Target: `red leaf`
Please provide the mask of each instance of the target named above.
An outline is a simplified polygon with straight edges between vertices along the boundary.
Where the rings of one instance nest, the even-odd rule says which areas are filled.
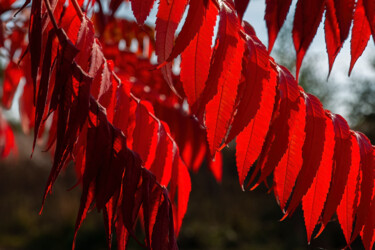
[[[328,122],[320,101],[313,95],[303,93],[305,98],[306,108],[306,128],[305,126],[306,138],[302,149],[303,165],[297,179],[293,195],[290,202],[285,216],[293,213],[297,206],[312,184],[319,167],[322,163],[324,152],[328,150],[333,150],[333,147],[330,149],[326,146],[329,141],[325,138],[334,132],[331,129]]]
[[[272,69],[267,72],[262,69],[258,68],[256,72],[261,74],[259,81],[253,81],[252,74],[255,71],[248,71],[245,84],[246,84],[244,95],[241,99],[245,102],[239,106],[239,113],[242,105],[244,109],[243,116],[235,116],[234,124],[232,128],[236,130],[235,123],[236,119],[244,124],[240,119],[244,117],[246,122],[249,116],[250,121],[243,131],[237,136],[236,143],[236,155],[237,169],[239,176],[239,182],[242,187],[250,168],[258,157],[261,152],[269,127],[275,102],[276,86],[276,74]],[[248,69],[254,67],[253,63],[249,62]],[[267,80],[263,74],[269,75]],[[230,139],[231,137],[232,130],[231,130],[229,137]],[[250,95],[254,93],[254,97]],[[260,100],[257,100],[259,95]]]
[[[2,103],[6,109],[10,109],[12,104],[13,98],[16,91],[19,83],[23,75],[23,71],[21,70],[17,64],[12,61],[10,61],[6,68],[4,72],[3,85],[2,99]]]
[[[297,54],[296,67],[296,78],[298,81],[299,72],[302,62],[306,52],[312,41],[315,35],[322,17],[324,9],[325,0],[299,0],[297,4],[294,20],[293,27],[293,40],[295,48]]]
[[[163,200],[158,210],[155,223],[153,230],[152,237],[152,246],[151,244],[152,249],[177,249],[176,241],[175,243],[174,239],[173,224],[172,210],[171,205],[166,195],[165,195]],[[171,224],[170,220],[172,222],[172,226]]]
[[[370,212],[367,219],[361,232],[362,241],[365,248],[365,249],[372,250],[375,243],[375,214]],[[372,201],[371,202],[371,206],[369,211],[375,211],[375,193],[373,193]]]
[[[350,155],[351,161],[349,162],[350,168],[343,196],[337,208],[337,215],[343,232],[346,240],[347,244],[350,244],[350,239],[352,232],[353,225],[354,219],[354,209],[355,205],[354,202],[356,194],[359,190],[358,189],[359,169],[360,159],[360,155],[358,143],[354,134],[351,134],[351,151]]]
[[[176,149],[176,145],[172,141],[169,136],[169,132],[163,123],[159,121],[158,136],[158,141],[156,146],[156,150],[155,154],[156,156],[149,170],[155,175],[158,182],[163,186],[167,186],[170,180],[172,171],[173,151],[177,150]]]
[[[194,38],[187,47],[181,54],[181,70],[180,75],[183,86],[189,105],[193,106],[200,96],[205,87],[205,83],[208,77],[212,50],[211,46],[213,33],[218,11],[212,2],[209,0],[206,12],[206,16],[200,29]]]
[[[220,19],[217,37],[214,51],[211,59],[211,63],[209,73],[205,87],[195,107],[192,107],[193,112],[198,114],[198,118],[202,115],[206,106],[210,100],[221,95],[219,92],[222,87],[223,83],[229,80],[233,80],[233,86],[230,93],[233,96],[236,92],[239,79],[240,81],[241,65],[241,59],[243,54],[244,48],[243,42],[239,36],[240,28],[239,21],[233,9],[224,3],[223,3],[219,14]],[[226,73],[231,72],[230,75]],[[232,113],[232,110],[228,111]],[[235,72],[231,71],[235,70]]]
[[[51,57],[53,42],[55,38],[56,34],[54,30],[51,30],[48,34],[47,44],[46,45],[44,54],[42,72],[40,82],[38,89],[37,99],[36,104],[35,121],[34,134],[33,149],[34,151],[36,141],[38,134],[40,125],[45,111],[45,107],[50,77],[51,65]]]
[[[130,0],[133,13],[138,23],[138,24],[143,25],[145,21],[151,10],[155,0]]]
[[[304,105],[299,105],[301,96],[297,83],[287,69],[281,66],[279,69],[278,88],[278,97],[279,99],[277,108],[274,112],[274,116],[271,122],[270,129],[267,135],[266,142],[263,147],[261,155],[257,165],[257,170],[253,175],[249,183],[250,183],[259,169],[262,169],[257,185],[266,180],[266,177],[270,175],[274,169],[279,163],[283,156],[287,152],[288,146],[288,142],[290,139],[291,134],[290,133],[293,127],[299,125],[294,122],[299,112],[298,108],[304,108]],[[302,148],[303,144],[297,146]]]
[[[187,0],[161,0],[160,3],[157,15],[156,25],[155,29],[156,31],[155,52],[158,58],[158,64],[163,63],[168,57],[172,51],[174,39],[174,35],[180,21],[185,10],[187,4]],[[178,95],[176,90],[173,84],[172,75],[172,65],[173,64],[169,63],[164,66],[161,69],[164,78],[173,92]]]
[[[268,32],[269,43],[268,44],[268,51],[272,51],[273,46],[279,32],[284,23],[291,4],[293,0],[266,0],[266,7],[265,16],[264,18],[266,21]]]
[[[325,206],[324,212],[321,219],[322,223],[322,227],[321,231],[327,224],[331,218],[340,202],[344,193],[346,184],[348,177],[352,161],[352,147],[354,147],[351,140],[350,129],[346,121],[339,115],[328,113],[333,121],[335,133],[334,163],[332,181],[330,189]]]
[[[183,51],[187,48],[191,41],[195,38],[206,18],[206,14],[210,15],[208,8],[213,5],[209,0],[206,7],[204,1],[205,0],[189,0],[189,9],[183,27],[179,33],[172,51],[167,60],[169,62],[175,58]],[[202,35],[209,37],[208,34],[204,34]]]
[[[361,159],[360,162],[360,168],[362,172],[362,178],[360,194],[360,199],[359,204],[357,210],[357,214],[355,226],[353,230],[352,238],[350,239],[354,240],[358,235],[361,231],[369,215],[370,208],[374,185],[374,164],[373,149],[371,143],[367,137],[360,132],[356,132],[356,135],[359,146]]]
[[[191,182],[189,173],[186,166],[182,161],[177,152],[174,156],[171,181],[170,188],[170,193],[169,191],[171,202],[173,203],[173,207],[174,211],[173,211],[176,235],[178,235],[182,224],[183,219],[187,210],[188,203],[191,190]],[[177,194],[177,199],[174,198]]]
[[[248,34],[246,45],[245,57],[242,63],[243,65],[243,73],[246,80],[239,85],[237,97],[237,102],[239,101],[238,107],[232,123],[230,131],[225,141],[227,143],[233,140],[247,125],[254,118],[261,107],[261,104],[269,103],[271,107],[274,102],[276,79],[275,73],[273,69],[270,65],[270,59],[264,46],[254,34]],[[265,94],[268,90],[270,94]],[[264,98],[269,98],[268,100],[264,100]]]
[[[222,152],[218,152],[215,157],[215,159],[210,160],[209,164],[208,165],[209,169],[215,178],[218,183],[220,183],[222,182],[223,168],[223,157]]]
[[[77,37],[76,47],[80,50],[80,52],[75,59],[76,63],[81,66],[81,67],[84,71],[88,71],[88,70],[90,66],[88,63],[91,56],[91,53],[93,50],[95,30],[93,24],[87,17],[88,16],[84,16],[81,23],[79,31]],[[94,59],[91,60],[94,61]]]
[[[30,24],[29,41],[29,48],[31,60],[32,61],[31,66],[31,75],[33,82],[34,91],[33,92],[33,102],[35,105],[35,100],[37,85],[37,76],[40,63],[42,44],[42,28],[41,30],[42,22],[42,13],[41,15],[42,7],[42,0],[36,0],[32,2]]]
[[[238,34],[239,30],[237,18],[232,10],[224,5],[223,10],[221,12],[221,16],[219,28],[218,41],[219,45],[215,53],[208,78],[206,88],[202,94],[201,108],[206,106],[206,119],[205,123],[207,128],[207,135],[211,156],[214,156],[216,151],[220,146],[227,132],[230,122],[235,103],[237,89],[241,75],[242,57],[244,50],[244,43]],[[204,104],[208,101],[207,106]]]
[[[287,201],[292,191],[299,173],[302,166],[303,159],[302,158],[302,149],[305,138],[305,134],[306,110],[304,100],[301,96],[298,103],[298,110],[291,109],[290,121],[294,121],[294,125],[290,127],[288,147],[287,150],[275,168],[274,173],[274,181],[275,185],[274,189],[275,195],[277,199],[282,210],[284,210]]]
[[[335,145],[334,134],[334,130],[332,122],[330,118],[327,118],[325,133],[325,137],[324,150],[322,157],[321,163],[314,178],[313,182],[304,196],[302,200],[302,205],[304,213],[305,222],[307,233],[308,242],[310,243],[311,239],[311,236],[320,216],[324,206],[330,186],[332,172],[333,158]]]
[[[136,119],[135,123],[135,127],[132,135],[133,139],[133,144],[132,149],[139,154],[141,158],[146,169],[150,169],[151,165],[155,158],[155,154],[156,148],[158,141],[158,135],[157,133],[158,125],[155,121],[149,114],[150,106],[146,106],[141,103],[139,103],[135,112]],[[149,109],[145,108],[148,107]]]
[[[325,37],[329,62],[329,75],[336,57],[341,49],[343,42],[341,39],[340,34],[340,30],[338,21],[336,15],[335,3],[334,0],[328,0],[326,1],[325,24]]]
[[[235,8],[240,19],[242,20],[243,18],[244,13],[245,13],[250,1],[251,0],[234,0]]]
[[[363,0],[363,5],[369,24],[372,34],[374,41],[375,39],[375,2],[370,0]]]
[[[357,59],[361,56],[363,52],[366,47],[371,34],[371,30],[369,24],[369,23],[366,17],[365,12],[363,5],[363,0],[359,0],[356,4],[356,8],[354,16],[353,26],[352,30],[351,49],[351,60],[350,64],[349,75],[350,75],[355,63],[356,63]]]

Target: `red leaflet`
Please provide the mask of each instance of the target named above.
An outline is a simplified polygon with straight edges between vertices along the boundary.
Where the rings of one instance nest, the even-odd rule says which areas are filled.
[[[267,25],[269,42],[268,43],[268,51],[271,52],[275,41],[280,30],[284,23],[291,4],[293,0],[266,0],[266,8],[265,15],[264,19],[265,19]]]
[[[353,160],[351,159],[352,155],[352,149],[354,146],[352,145],[351,136],[347,122],[339,115],[329,113],[334,125],[335,135],[334,162],[334,166],[333,170],[332,181],[329,194],[328,195],[321,221],[322,221],[322,226],[321,231],[327,224],[331,218],[340,202],[344,193],[346,184],[348,179],[349,172],[352,165]]]
[[[100,168],[96,181],[97,188],[96,189],[96,205],[98,210],[105,209],[107,204],[113,196],[118,196],[120,191],[121,187],[122,178],[124,170],[124,163],[127,159],[126,155],[128,152],[126,146],[126,138],[121,135],[121,131],[116,128],[113,132],[113,142],[111,148],[110,160],[107,164]],[[117,197],[114,201],[117,202]]]
[[[169,249],[173,250],[178,248],[173,234],[173,228],[174,226],[173,221],[172,208],[170,202],[167,197],[167,194],[164,193],[164,199],[159,207],[152,235],[152,246],[151,244],[152,249]]]
[[[10,109],[13,99],[15,93],[22,76],[23,76],[23,72],[19,67],[17,64],[12,61],[10,61],[4,72],[3,85],[2,100],[1,98],[2,103],[6,109]]]
[[[319,167],[322,163],[324,152],[331,149],[333,152],[333,147],[330,149],[325,145],[330,141],[325,138],[334,133],[333,129],[326,124],[330,122],[326,116],[319,100],[313,95],[303,93],[306,105],[306,128],[305,126],[306,138],[302,149],[303,165],[297,179],[293,194],[285,216],[289,215],[294,212],[299,203],[310,187],[315,177]]]
[[[172,176],[170,186],[169,196],[173,205],[174,224],[176,235],[178,235],[180,230],[183,218],[187,210],[188,202],[191,189],[191,185],[190,176],[186,166],[182,161],[179,156],[178,152],[176,152],[173,159]],[[176,196],[177,194],[177,200]]]
[[[355,63],[356,63],[357,59],[361,56],[363,52],[366,47],[371,34],[371,30],[367,19],[363,5],[363,0],[359,0],[356,4],[356,8],[354,16],[353,26],[352,30],[351,47],[351,60],[350,64],[349,75],[350,75]]]
[[[350,28],[352,22],[354,9],[355,1],[356,0],[334,0],[334,6],[336,11],[336,15],[339,26],[341,40],[342,44],[345,41],[349,34]]]
[[[329,71],[331,71],[333,63],[343,44],[346,39],[347,39],[353,17],[354,5],[355,0],[328,0],[326,3],[326,17],[325,24],[326,38],[327,50],[329,57]]]
[[[237,89],[241,75],[242,57],[244,50],[244,42],[238,35],[239,30],[237,18],[232,10],[224,4],[220,16],[219,32],[217,41],[219,44],[214,56],[207,82],[206,87],[202,95],[201,108],[203,108],[208,100],[206,108],[206,119],[205,123],[207,128],[207,135],[211,156],[214,157],[216,151],[220,146],[227,132],[235,102]]]
[[[360,132],[356,132],[356,135],[359,146],[361,159],[360,162],[360,168],[362,172],[362,178],[360,194],[360,199],[359,204],[357,210],[357,214],[355,226],[353,230],[352,238],[350,239],[354,240],[358,235],[361,231],[369,215],[370,210],[373,191],[374,185],[374,164],[373,149],[371,143],[367,137]]]
[[[245,56],[243,62],[243,72],[245,79],[245,81],[239,85],[236,104],[239,101],[238,107],[231,126],[230,132],[225,141],[227,143],[233,140],[249,123],[255,117],[262,107],[261,105],[267,103],[270,111],[272,111],[274,101],[276,81],[276,74],[273,68],[271,68],[268,54],[265,47],[258,39],[255,34],[248,33],[246,37],[247,38]],[[264,130],[268,130],[267,126]]]
[[[344,192],[336,213],[346,240],[347,244],[350,244],[350,240],[353,226],[354,218],[354,207],[357,205],[354,202],[356,194],[359,191],[358,188],[359,173],[360,155],[358,143],[354,134],[352,133],[350,137],[351,143],[351,151],[350,156],[351,160],[349,164],[350,164],[350,169],[347,181]]]
[[[333,0],[328,0],[326,1],[325,24],[324,28],[325,30],[325,37],[329,62],[329,75],[336,57],[341,49],[343,42],[341,39],[340,32],[341,30],[336,16],[335,1]]]
[[[365,248],[365,249],[372,250],[375,243],[375,214],[370,212],[367,219],[361,232],[362,241]],[[371,203],[370,211],[375,211],[375,194],[374,192]]]
[[[181,55],[181,70],[180,75],[183,86],[189,105],[192,106],[196,103],[202,92],[205,87],[205,83],[208,77],[212,50],[211,46],[213,33],[218,11],[212,2],[209,0],[206,12],[206,16],[200,29],[193,39]]]
[[[129,121],[131,114],[130,90],[129,91],[130,83],[128,82],[123,82],[118,88],[116,92],[116,103],[114,113],[113,124],[114,126],[122,131],[126,137],[128,137],[127,130],[129,123]]]
[[[278,90],[278,97],[279,99],[277,108],[274,112],[270,127],[263,150],[257,165],[257,169],[261,169],[261,175],[257,183],[258,184],[266,180],[266,177],[269,176],[287,151],[288,147],[288,142],[291,136],[290,132],[293,127],[298,125],[295,121],[299,113],[298,108],[302,105],[299,105],[301,95],[297,84],[293,77],[287,69],[281,66],[279,69]],[[303,143],[298,147],[302,148]],[[303,104],[301,108],[305,108]],[[304,139],[302,136],[302,143]]]
[[[334,135],[334,130],[332,122],[330,118],[327,118],[325,136],[324,150],[321,163],[315,176],[313,182],[307,192],[304,196],[302,200],[302,208],[303,208],[308,241],[310,244],[311,236],[320,216],[323,209],[330,186],[332,171],[333,159],[335,144]]]
[[[149,115],[150,107],[149,105],[146,106],[139,102],[135,111],[136,120],[135,121],[135,127],[132,135],[133,141],[132,151],[133,150],[138,153],[143,162],[143,164],[146,169],[150,169],[152,162],[154,161],[156,148],[158,141],[158,132],[157,134],[158,125],[153,118]],[[149,110],[146,108],[148,106]]]
[[[32,2],[32,13],[30,23],[31,23],[30,27],[29,38],[30,42],[29,43],[29,48],[31,60],[32,61],[31,66],[31,75],[33,82],[34,91],[33,92],[33,101],[35,105],[35,100],[37,85],[36,80],[37,82],[37,76],[40,63],[42,44],[42,28],[41,30],[42,22],[42,13],[41,15],[42,7],[42,0],[36,0]]]
[[[215,159],[209,160],[210,159],[208,157],[209,163],[208,165],[209,169],[215,178],[218,183],[220,183],[222,182],[223,168],[223,157],[222,152],[218,152],[215,156]]]
[[[265,69],[259,67],[254,71],[246,71],[247,77],[246,76],[244,95],[241,100],[238,113],[242,107],[244,117],[236,115],[227,142],[232,136],[236,135],[231,131],[235,131],[236,127],[236,122],[240,121],[243,125],[247,123],[248,118],[251,118],[248,124],[245,128],[237,137],[236,155],[237,169],[239,176],[240,185],[243,186],[243,183],[252,165],[258,157],[262,149],[271,119],[275,101],[276,88],[276,74],[273,69],[266,69],[270,71],[265,71]],[[246,70],[255,68],[253,62],[248,62]],[[259,79],[256,81],[252,81],[254,72]],[[243,118],[245,118],[245,122],[243,122]]]
[[[49,79],[50,81],[51,61],[51,57],[53,42],[55,38],[56,34],[54,30],[50,30],[48,34],[47,42],[44,54],[42,72],[39,86],[38,91],[36,103],[35,122],[34,133],[33,150],[34,150],[37,137],[38,136],[39,128],[41,122],[45,111],[45,107],[48,89]]]
[[[192,107],[193,113],[197,113],[200,118],[208,102],[214,98],[220,96],[219,92],[222,84],[228,80],[235,80],[227,78],[234,77],[239,79],[233,82],[233,85],[230,92],[233,96],[236,92],[238,83],[240,79],[241,67],[241,60],[244,48],[243,43],[239,35],[240,25],[234,10],[225,3],[223,3],[219,14],[220,18],[218,32],[210,67],[209,73],[205,87],[195,107]],[[231,69],[235,69],[239,73],[231,72]],[[232,110],[228,111],[232,113]],[[227,74],[228,72],[232,73]]]
[[[113,73],[113,62],[111,61],[106,61],[103,65],[103,72],[101,78],[100,88],[98,96],[99,103],[104,107],[106,108],[107,117],[108,121],[112,123],[113,121],[115,105],[115,98],[119,82],[117,78]]]
[[[370,0],[363,0],[363,5],[369,24],[372,34],[374,41],[375,39],[375,2]]]
[[[158,131],[158,141],[156,147],[155,158],[149,170],[156,176],[156,180],[163,186],[167,186],[170,180],[172,171],[173,155],[176,150],[177,150],[176,146],[173,142],[169,136],[169,131],[162,121],[158,121],[159,126]]]
[[[93,24],[85,15],[81,23],[81,24],[77,37],[76,47],[80,50],[80,52],[75,59],[76,63],[85,71],[87,72],[89,68],[90,65],[88,64],[91,54],[92,50],[93,52],[94,36],[95,31],[93,25]],[[92,59],[93,62],[96,59]]]
[[[243,16],[247,8],[250,1],[251,0],[234,0],[235,8],[240,19],[242,20],[243,18]]]
[[[288,146],[287,150],[275,168],[274,173],[274,188],[275,196],[277,199],[282,210],[284,211],[285,206],[292,191],[299,173],[302,166],[303,159],[302,158],[302,148],[304,143],[305,137],[306,108],[305,105],[304,98],[301,96],[298,103],[298,110],[291,109],[291,113],[290,117],[293,117],[294,124],[290,129]]]
[[[302,62],[306,52],[312,41],[315,35],[322,17],[324,9],[325,0],[299,0],[297,4],[294,20],[293,27],[293,40],[295,49],[297,54],[296,67],[296,78],[298,81],[299,72]],[[313,15],[310,13],[314,13]]]
[[[167,60],[169,62],[175,58],[183,51],[184,51],[200,30],[203,23],[206,18],[207,14],[210,15],[208,7],[213,5],[210,0],[207,7],[203,0],[189,0],[189,8],[187,16],[183,26],[176,40],[175,39],[175,44],[172,51]],[[210,34],[202,34],[201,35],[207,36]]]
[[[130,0],[133,13],[137,21],[140,25],[143,25],[145,21],[151,10],[155,0]]]
[[[158,58],[158,64],[162,63],[166,61],[172,51],[174,39],[174,35],[187,4],[187,0],[161,0],[160,3],[157,15],[156,25],[155,29],[156,31],[155,52]],[[173,92],[177,94],[177,90],[175,88],[173,84],[172,75],[172,65],[173,64],[169,63],[164,66],[161,69],[164,78]]]

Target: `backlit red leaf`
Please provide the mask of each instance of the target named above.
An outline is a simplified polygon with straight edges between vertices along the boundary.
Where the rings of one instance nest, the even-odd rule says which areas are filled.
[[[181,70],[180,75],[185,94],[186,94],[188,103],[193,106],[200,96],[204,88],[209,72],[212,50],[211,45],[214,28],[218,11],[212,2],[209,0],[205,18],[200,29],[188,46],[181,54]]]
[[[350,157],[351,159],[350,164],[350,168],[347,181],[345,188],[344,193],[340,202],[337,208],[337,215],[343,232],[346,240],[347,244],[350,244],[350,240],[355,216],[354,211],[355,206],[354,202],[356,194],[359,191],[358,188],[359,173],[360,155],[359,148],[357,140],[354,134],[351,134],[350,138],[351,142],[351,148]]]
[[[298,0],[294,20],[292,34],[293,32],[293,40],[295,49],[297,54],[296,65],[296,78],[298,81],[299,72],[302,62],[307,50],[311,43],[315,35],[322,18],[323,13],[325,4],[325,0]],[[310,13],[314,13],[313,15]]]
[[[327,118],[326,127],[324,150],[322,157],[321,163],[315,176],[313,182],[309,188],[307,192],[302,199],[302,206],[304,213],[305,222],[307,233],[308,242],[312,241],[311,240],[311,236],[320,216],[323,209],[330,186],[332,171],[333,159],[335,143],[334,136],[334,130],[331,118]]]
[[[273,46],[279,32],[284,23],[290,7],[292,0],[266,0],[266,7],[265,16],[264,18],[266,21],[268,32],[268,37],[269,41],[268,46],[268,51],[272,51]]]
[[[355,11],[352,31],[351,46],[351,59],[349,72],[349,76],[357,60],[362,54],[367,45],[369,39],[371,34],[371,30],[365,12],[363,5],[363,0],[358,0]]]

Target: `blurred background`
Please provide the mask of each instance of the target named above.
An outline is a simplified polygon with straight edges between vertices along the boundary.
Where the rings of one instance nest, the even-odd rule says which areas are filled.
[[[279,222],[283,215],[272,194],[267,194],[267,189],[262,186],[251,192],[243,192],[238,183],[233,146],[224,150],[223,182],[219,185],[204,165],[197,174],[192,174],[192,190],[187,213],[177,242],[182,249],[340,249],[345,247],[345,241],[338,222],[329,223],[323,234],[308,245],[305,231],[302,210],[298,209],[292,218]],[[17,113],[16,100],[10,111],[4,112],[16,134],[16,141],[18,148],[18,155],[13,155],[0,162],[0,249],[71,249],[75,220],[78,211],[80,195],[80,189],[67,190],[75,184],[74,169],[69,167],[59,178],[54,187],[52,195],[48,196],[43,213],[39,215],[44,188],[51,166],[50,154],[41,152],[44,148],[37,148],[31,160],[32,136],[22,134]],[[351,128],[364,132],[374,144],[375,136],[375,73],[375,52],[372,38],[363,56],[359,58],[351,77],[347,77],[350,58],[350,40],[346,42],[334,65],[333,70],[328,79],[328,58],[325,47],[322,23],[302,65],[299,83],[307,91],[319,97],[325,108],[342,115],[349,123]],[[101,215],[95,210],[90,213],[79,231],[76,245],[78,249],[106,249],[105,235]],[[295,53],[291,37],[292,17],[296,5],[292,5],[287,21],[279,35],[272,55],[278,63],[286,66],[294,73]],[[265,6],[263,0],[252,0],[244,19],[252,24],[263,43],[267,45],[267,32],[263,18]],[[121,13],[128,18],[133,18],[129,6],[124,4]],[[352,245],[352,249],[363,249],[358,238]],[[0,83],[2,83],[4,62],[0,60]],[[130,241],[130,249],[138,249],[137,243]],[[154,24],[153,13],[147,23]]]

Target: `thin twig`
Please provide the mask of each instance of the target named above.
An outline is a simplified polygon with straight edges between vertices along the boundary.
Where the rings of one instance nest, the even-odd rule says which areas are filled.
[[[47,11],[51,21],[55,29],[58,30],[59,28],[57,24],[56,19],[54,17],[51,6],[48,0],[44,0],[44,2],[46,6]]]
[[[71,0],[71,2],[77,13],[78,17],[82,23],[84,15],[81,9],[81,8],[78,3],[77,0]]]

